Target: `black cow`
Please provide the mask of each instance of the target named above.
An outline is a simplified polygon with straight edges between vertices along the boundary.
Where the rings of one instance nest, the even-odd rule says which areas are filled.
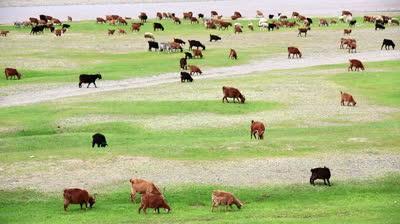
[[[313,22],[314,21],[310,18],[306,18],[308,22],[308,23],[310,26]]]
[[[380,30],[384,30],[385,28],[384,24],[380,23],[376,23],[375,26],[375,30],[379,30],[378,29]]]
[[[138,16],[142,23],[143,21],[145,23],[147,21],[148,17],[146,14],[142,14]]]
[[[320,167],[318,168],[311,169],[311,172],[312,174],[310,178],[310,184],[315,185],[314,181],[317,179],[323,179],[324,181],[325,186],[327,181],[329,186],[331,186],[329,179],[330,179],[331,175],[329,168],[325,167],[322,168]]]
[[[174,42],[179,44],[182,45],[182,44],[184,45],[187,43],[182,40],[177,38],[174,38],[173,40]]]
[[[193,55],[189,52],[185,52],[185,58],[188,59],[192,59],[193,57]]]
[[[268,18],[271,19],[273,19],[274,15],[273,14],[269,14]]]
[[[161,23],[154,23],[153,25],[153,29],[154,31],[159,30],[165,31],[164,30],[164,28]]]
[[[193,79],[189,73],[185,72],[181,72],[180,75],[181,73],[181,82],[185,82],[184,81],[188,82],[192,82],[193,80]]]
[[[183,69],[187,69],[187,59],[185,58],[181,58],[180,61],[180,68]]]
[[[69,29],[70,27],[70,25],[68,24],[63,24],[62,27],[62,29],[66,28],[64,29]]]
[[[92,136],[92,149],[97,143],[97,147],[106,147],[108,145],[106,141],[106,139],[104,135],[100,133],[97,133]]]
[[[204,51],[206,48],[200,41],[194,40],[188,40],[189,44],[189,48],[191,51],[192,47],[196,47],[198,49],[200,46]]]
[[[82,86],[82,83],[88,83],[87,88],[89,88],[90,84],[93,83],[96,89],[97,87],[95,83],[96,79],[102,79],[102,78],[101,74],[81,74],[79,77],[79,88],[83,87]]]
[[[382,50],[385,45],[385,49],[387,50],[390,50],[390,47],[392,47],[394,51],[395,45],[395,44],[392,40],[388,39],[384,39],[382,44],[381,49]]]
[[[221,36],[220,38],[219,36],[210,34],[210,42],[214,41],[212,40],[216,41],[221,40]]]
[[[159,46],[158,42],[152,41],[148,41],[149,48],[147,49],[150,51],[154,48],[156,52],[159,48]]]
[[[351,20],[349,23],[349,27],[354,27],[357,21],[355,20]]]
[[[45,26],[43,25],[40,25],[32,27],[30,34],[34,34],[43,33]]]
[[[269,23],[268,26],[268,31],[272,31],[271,30],[273,31],[275,28],[278,29],[277,25],[272,23]]]
[[[199,12],[198,17],[199,19],[203,19],[204,18],[204,14],[200,13]]]

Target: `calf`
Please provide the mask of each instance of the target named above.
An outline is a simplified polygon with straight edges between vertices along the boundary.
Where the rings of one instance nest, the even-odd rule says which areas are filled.
[[[0,36],[5,36],[3,37],[7,36],[7,35],[10,31],[1,30],[0,32]]]
[[[131,184],[131,195],[130,195],[132,203],[133,202],[135,202],[136,194],[137,193],[143,194],[145,193],[149,193],[153,194],[162,195],[158,187],[152,182],[142,179],[131,178],[129,181]]]
[[[390,47],[392,47],[394,51],[395,45],[395,44],[392,40],[388,39],[384,39],[382,44],[381,49],[382,50],[385,45],[385,49],[387,50],[390,50]]]
[[[126,34],[126,31],[123,29],[118,29],[118,33],[121,34]]]
[[[152,51],[153,47],[154,48],[156,52],[159,48],[159,46],[158,42],[152,41],[148,41],[148,46],[149,44],[148,50],[151,51]]]
[[[193,58],[200,57],[198,58],[203,58],[203,55],[201,50],[199,49],[194,49],[193,52]]]
[[[353,31],[351,29],[344,29],[344,35],[348,35]]]
[[[219,190],[216,190],[212,192],[211,198],[212,202],[212,206],[211,210],[213,213],[214,208],[219,206],[220,205],[225,205],[225,211],[228,207],[232,208],[232,205],[236,205],[236,207],[240,210],[243,205],[240,201],[240,200],[235,197],[232,193]]]
[[[153,25],[153,29],[154,31],[159,30],[164,31],[164,28],[161,23],[154,23]]]
[[[345,102],[347,102],[347,106],[350,106],[350,104],[353,106],[357,105],[356,104],[356,102],[351,94],[345,93],[344,94],[341,90],[340,95],[341,93],[341,105],[344,106],[345,106]]]
[[[375,30],[379,30],[377,29],[381,30],[384,30],[385,28],[385,26],[381,23],[376,23],[375,26]]]
[[[162,208],[163,208],[169,213],[171,209],[170,207],[165,200],[165,198],[161,195],[157,194],[146,193],[142,194],[141,203],[141,204],[138,210],[139,214],[143,208],[144,213],[147,214],[146,211],[147,208],[151,208],[155,209],[159,214],[159,209]]]
[[[91,196],[86,190],[75,188],[71,188],[73,189],[64,189],[63,195],[64,199],[64,209],[66,212],[69,205],[70,204],[80,204],[81,210],[84,203],[86,210],[87,208],[89,203],[89,207],[92,208],[96,201],[95,196]]]
[[[231,87],[222,86],[224,87],[222,88],[224,96],[223,95],[222,102],[224,103],[225,99],[227,103],[229,103],[228,98],[233,98],[233,100],[234,104],[236,99],[242,103],[246,102],[245,101],[245,98],[240,92],[238,89]]]
[[[230,52],[228,58],[229,58],[237,60],[237,53],[234,49],[230,49]]]
[[[302,55],[298,48],[294,47],[288,47],[288,57],[290,60],[290,56],[291,54],[293,59],[295,56],[301,58],[302,56]]]
[[[306,38],[307,34],[307,31],[310,30],[310,27],[305,27],[307,28],[298,28],[298,32],[299,30],[298,35],[299,36],[301,37],[302,35],[302,33],[304,33]]]
[[[194,65],[189,65],[190,76],[191,75],[197,74],[201,75],[202,73],[202,72],[199,67],[198,67]]]
[[[108,145],[106,139],[104,135],[100,133],[97,133],[92,136],[92,149],[97,143],[97,147],[106,147]]]
[[[250,129],[251,139],[252,139],[253,135],[255,139],[257,139],[256,134],[258,135],[258,139],[263,139],[263,136],[265,131],[265,127],[263,123],[261,122],[252,120]]]
[[[351,59],[349,60],[350,64],[348,68],[348,71],[351,71],[349,70],[353,71],[353,67],[355,67],[355,71],[359,71],[359,69],[364,70],[364,67],[361,61],[356,59]]]
[[[16,77],[19,80],[20,79],[22,75],[14,68],[5,68],[5,76],[7,80],[8,80],[10,76],[10,80],[12,77]]]
[[[324,184],[327,185],[326,182],[326,181],[328,182],[328,186],[331,186],[329,179],[330,179],[331,175],[329,168],[325,167],[322,168],[321,167],[317,168],[311,169],[311,172],[312,174],[310,178],[310,184],[315,185],[314,181],[318,179],[322,179],[324,180]]]
[[[193,57],[193,55],[189,52],[185,52],[185,58],[188,59],[192,59]]]
[[[221,40],[221,36],[220,38],[219,36],[210,34],[210,42],[214,41],[212,40],[216,41]]]
[[[193,82],[193,79],[189,73],[185,72],[182,72],[180,73],[181,77],[181,82],[186,82],[184,81],[189,82]]]
[[[88,83],[87,88],[89,88],[90,84],[93,83],[96,89],[97,87],[95,83],[96,79],[102,79],[102,78],[101,74],[81,74],[79,77],[79,88],[83,87],[82,86],[82,83]]]
[[[187,59],[185,58],[181,58],[180,61],[180,68],[184,70],[188,69],[187,68]]]
[[[194,40],[188,40],[189,44],[189,49],[193,49],[191,48],[196,47],[198,49],[201,47],[204,51],[206,48],[200,41]]]

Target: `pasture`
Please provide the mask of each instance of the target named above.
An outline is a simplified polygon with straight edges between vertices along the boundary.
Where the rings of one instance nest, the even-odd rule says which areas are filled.
[[[362,23],[362,17],[356,17],[357,25],[351,34],[359,46],[355,55],[339,48],[340,40],[348,23],[333,24],[328,27],[320,27],[316,17],[306,38],[297,36],[297,28],[283,28],[270,32],[257,29],[258,20],[238,20],[243,26],[244,34],[234,34],[231,26],[229,30],[206,30],[203,24],[191,24],[183,19],[180,26],[169,20],[161,20],[166,30],[153,32],[151,24],[157,20],[149,20],[139,32],[130,32],[130,26],[97,24],[93,20],[67,23],[72,26],[63,36],[57,37],[48,31],[40,35],[29,35],[30,29],[0,24],[0,30],[11,30],[6,38],[0,37],[0,67],[16,67],[23,75],[21,80],[0,80],[0,223],[135,223],[360,223],[396,223],[399,218],[400,104],[400,67],[398,49],[391,51],[380,50],[383,38],[389,38],[400,44],[400,26],[388,26],[384,31],[375,31],[373,23]],[[184,57],[184,53],[147,52],[147,41],[143,36],[145,32],[152,32],[158,42],[171,41],[175,38],[200,40],[206,47],[204,59],[192,59],[187,61],[201,68],[206,75],[193,75],[193,83],[181,83],[179,77],[179,59]],[[167,214],[137,214],[138,205],[129,201],[130,182],[131,177],[149,179],[160,185],[173,211]],[[69,187],[80,187],[99,194],[93,209],[81,212],[78,205],[71,205],[68,212],[63,211],[62,189]],[[243,208],[211,213],[211,193],[215,188],[231,191],[244,202]],[[311,167],[328,166],[332,172],[332,187],[310,186],[309,181]],[[246,103],[222,103],[222,86],[237,87],[246,98]],[[104,79],[96,81],[98,88],[78,89],[78,76],[83,73],[101,73]],[[250,139],[250,120],[262,121],[267,126],[263,141]],[[362,58],[366,70],[361,72],[347,72],[348,57]],[[109,146],[105,148],[91,148],[91,136],[98,132],[105,134]],[[357,102],[356,107],[340,106],[340,91],[351,93]],[[287,46],[298,46],[303,54],[303,59],[287,59]],[[108,28],[124,28],[128,34],[107,36]],[[238,60],[228,59],[229,48],[234,48],[238,53]],[[222,41],[209,43],[209,33],[222,36]],[[250,21],[256,26],[253,32],[246,28]],[[54,99],[43,97],[47,93],[55,94]],[[231,75],[227,69],[233,66],[236,73]],[[133,80],[146,80],[132,86]],[[183,51],[189,51],[186,43]],[[20,99],[27,103],[17,104]],[[304,66],[293,65],[306,62]],[[62,92],[70,89],[76,92]]]

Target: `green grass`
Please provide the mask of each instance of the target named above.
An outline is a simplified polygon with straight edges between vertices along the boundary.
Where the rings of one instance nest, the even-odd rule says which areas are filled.
[[[129,187],[126,185],[111,189],[99,194],[93,209],[81,212],[78,205],[70,205],[68,213],[63,211],[63,201],[61,192],[56,194],[45,194],[27,190],[5,191],[0,191],[0,223],[52,223],[56,224],[77,222],[82,223],[364,223],[397,223],[400,216],[399,186],[400,180],[399,175],[390,175],[385,178],[367,181],[361,181],[339,182],[332,178],[332,187],[327,187],[322,185],[312,186],[307,183],[285,186],[241,187],[206,186],[202,185],[167,187],[165,191],[165,196],[172,209],[171,213],[167,214],[163,211],[159,214],[153,214],[150,208],[147,215],[136,213],[139,205],[130,203],[129,198]],[[210,208],[210,195],[213,189],[223,189],[234,193],[244,204],[241,210],[234,209],[226,212],[222,209],[211,213]]]

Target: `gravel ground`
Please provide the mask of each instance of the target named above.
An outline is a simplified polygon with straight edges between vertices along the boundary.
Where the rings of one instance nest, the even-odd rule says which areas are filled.
[[[49,192],[58,192],[67,187],[97,188],[102,186],[123,183],[128,184],[128,180],[134,176],[151,180],[163,186],[181,184],[213,184],[235,186],[254,186],[266,184],[285,184],[300,183],[307,184],[310,176],[310,169],[313,167],[326,166],[330,168],[332,173],[332,184],[339,180],[358,179],[363,179],[381,176],[390,172],[400,172],[400,154],[370,154],[364,153],[351,155],[341,154],[329,154],[298,158],[274,158],[216,161],[184,161],[164,160],[142,157],[120,157],[109,159],[88,160],[84,161],[79,159],[58,161],[18,162],[11,165],[0,165],[0,189],[8,189],[23,188]]]

